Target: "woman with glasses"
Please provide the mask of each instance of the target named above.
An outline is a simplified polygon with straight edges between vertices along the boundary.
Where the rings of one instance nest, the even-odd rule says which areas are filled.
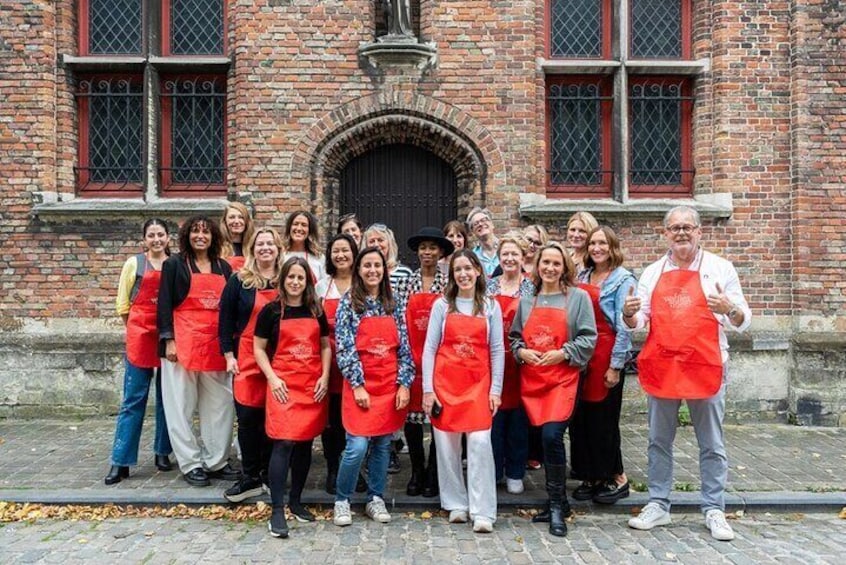
[[[340,217],[337,223],[336,234],[346,234],[352,237],[357,247],[361,247],[362,239],[363,225],[355,213],[349,213]]]
[[[567,536],[565,517],[570,512],[565,487],[566,454],[564,435],[575,405],[580,373],[592,356],[596,342],[596,325],[589,295],[575,284],[575,265],[567,252],[555,241],[539,249],[533,276],[535,296],[522,298],[509,333],[512,352],[520,365],[521,395],[530,423],[542,427],[542,435],[549,510],[536,516],[533,521],[549,521],[549,533],[555,536]]]
[[[491,277],[499,264],[497,255],[498,245],[498,240],[494,232],[494,228],[491,214],[487,209],[476,207],[471,210],[467,217],[466,224],[477,241],[477,245],[473,248],[473,252],[477,255],[484,269],[486,277]]]
[[[317,221],[313,214],[301,210],[290,214],[286,221],[283,236],[284,252],[283,257],[285,261],[291,257],[300,257],[306,259],[312,275],[312,280],[315,284],[325,276],[324,267],[324,259],[319,246],[319,229]]]
[[[225,208],[220,223],[220,229],[223,237],[221,255],[231,266],[234,272],[244,266],[245,260],[243,246],[250,242],[254,231],[254,223],[247,207],[239,202],[229,202]]]
[[[523,231],[523,237],[525,238],[527,246],[523,259],[522,269],[526,277],[530,277],[533,271],[534,267],[535,258],[537,250],[546,245],[549,239],[548,233],[544,227],[538,224],[534,224],[525,227]]]
[[[573,214],[568,220],[566,236],[572,259],[575,266],[577,276],[585,267],[585,262],[587,255],[587,242],[588,234],[592,232],[599,224],[590,212],[580,211]]]
[[[350,501],[364,456],[371,450],[368,463],[366,514],[375,521],[386,523],[392,520],[383,500],[393,433],[400,429],[405,421],[414,369],[403,312],[397,306],[387,276],[386,260],[378,247],[367,247],[359,253],[354,264],[350,290],[341,298],[336,317],[337,362],[346,382],[343,387],[342,416],[347,439],[339,470],[333,522],[340,527],[352,524]]]
[[[507,491],[512,494],[523,493],[524,487],[523,482],[529,453],[528,434],[528,421],[521,402],[520,391],[519,369],[513,355],[506,355],[500,409],[494,417],[491,435],[497,482],[505,480]],[[535,288],[522,271],[526,246],[526,240],[521,234],[514,232],[505,235],[500,241],[498,256],[502,273],[490,279],[487,285],[487,293],[496,299],[502,311],[504,334],[506,340],[521,297],[531,297]]]
[[[579,287],[589,293],[593,307],[598,335],[594,353],[588,365],[587,375],[582,384],[579,402],[572,419],[570,431],[572,476],[583,482],[572,494],[575,500],[592,500],[598,503],[611,504],[629,495],[629,486],[623,467],[619,426],[625,365],[631,346],[631,335],[624,326],[622,311],[626,296],[636,287],[637,282],[632,273],[622,267],[624,258],[618,237],[610,227],[600,225],[589,234],[586,268],[579,276]]]

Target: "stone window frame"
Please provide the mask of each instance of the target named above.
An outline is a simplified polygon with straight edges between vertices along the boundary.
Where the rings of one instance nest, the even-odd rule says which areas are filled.
[[[693,198],[693,169],[681,171],[684,182],[677,185],[637,186],[630,181],[630,86],[632,82],[669,77],[683,77],[686,91],[690,92],[697,76],[706,70],[707,62],[691,60],[692,46],[692,0],[679,0],[682,36],[681,41],[682,55],[677,59],[629,59],[631,36],[631,4],[638,0],[596,0],[602,4],[602,58],[580,58],[556,57],[542,60],[540,66],[544,76],[546,105],[549,85],[566,77],[603,74],[613,81],[613,102],[611,139],[613,179],[610,190],[604,186],[572,186],[552,184],[550,167],[551,156],[549,112],[546,113],[545,140],[546,165],[545,190],[547,196],[553,198],[610,198],[613,202],[626,203],[632,198]],[[692,111],[682,111],[681,131],[686,135],[681,141],[682,163],[692,163],[693,118]],[[549,58],[552,29],[550,20],[553,0],[546,0],[544,29],[545,53]],[[684,103],[685,110],[691,109],[693,105]],[[604,57],[610,50],[610,58]]]
[[[36,205],[33,214],[62,214],[66,211],[106,215],[124,210],[128,199],[135,206],[158,208],[167,205],[164,201],[184,210],[218,210],[221,204],[210,199],[227,196],[228,187],[227,174],[224,170],[224,183],[166,185],[162,168],[168,162],[161,153],[170,134],[167,127],[168,115],[162,103],[162,83],[165,76],[190,79],[199,76],[214,77],[226,86],[231,65],[227,28],[229,0],[221,0],[223,15],[223,52],[218,54],[196,55],[166,55],[170,51],[163,23],[169,19],[171,0],[142,0],[142,53],[90,54],[83,35],[89,29],[88,12],[91,0],[79,0],[76,11],[78,55],[65,53],[62,57],[63,64],[73,71],[71,82],[75,83],[89,77],[140,76],[143,82],[144,102],[142,163],[145,169],[141,185],[128,185],[118,190],[88,190],[79,182],[80,174],[76,174],[75,197],[64,203],[47,201]],[[81,137],[88,124],[77,100],[77,127]],[[226,126],[226,104],[224,104],[224,167],[226,163],[229,135]],[[85,156],[81,146],[75,170],[87,166],[80,158]],[[205,202],[199,203],[192,201],[198,197]]]

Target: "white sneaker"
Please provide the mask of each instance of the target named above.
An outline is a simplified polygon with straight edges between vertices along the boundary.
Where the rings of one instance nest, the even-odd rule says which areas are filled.
[[[650,530],[656,526],[666,525],[671,523],[670,513],[662,508],[660,505],[654,502],[651,502],[644,506],[638,516],[631,518],[628,522],[628,526],[634,529],[643,530]]]
[[[383,499],[375,495],[372,500],[368,502],[365,509],[367,516],[376,521],[382,523],[389,523],[391,520],[391,515],[387,510]]]
[[[336,501],[334,507],[333,523],[338,526],[349,526],[352,522],[352,516],[349,501]]]
[[[476,517],[473,522],[473,531],[476,533],[491,533],[493,530],[493,525],[491,521],[485,518],[480,517]]]
[[[468,520],[468,516],[467,511],[463,510],[453,510],[449,512],[449,517],[448,519],[449,523],[466,523]]]
[[[511,494],[520,494],[524,492],[524,484],[522,479],[516,479],[506,478],[506,484],[507,492]]]
[[[718,509],[710,509],[705,516],[705,526],[710,529],[710,532],[713,538],[720,541],[730,541],[734,539],[735,535],[731,527],[726,520],[724,512]]]

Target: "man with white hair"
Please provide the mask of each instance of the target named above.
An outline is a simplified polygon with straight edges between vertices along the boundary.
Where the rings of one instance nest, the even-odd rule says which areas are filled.
[[[646,268],[639,282],[636,295],[632,292],[625,300],[622,316],[627,328],[634,329],[649,327],[647,339],[638,358],[639,381],[648,396],[649,430],[648,455],[648,484],[650,499],[639,515],[630,519],[628,525],[634,529],[645,530],[670,523],[670,496],[673,472],[672,447],[678,423],[678,412],[682,399],[687,403],[700,450],[701,505],[706,525],[715,539],[725,541],[734,540],[734,533],[725,518],[724,494],[728,471],[723,432],[728,351],[726,328],[741,332],[750,326],[751,312],[742,292],[737,273],[732,263],[700,248],[701,224],[698,212],[690,207],[680,206],[668,211],[664,219],[664,234],[669,244],[669,251],[660,259]]]

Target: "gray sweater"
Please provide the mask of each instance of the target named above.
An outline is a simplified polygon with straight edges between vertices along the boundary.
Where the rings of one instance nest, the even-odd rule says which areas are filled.
[[[597,338],[597,332],[593,308],[588,293],[576,287],[569,287],[567,294],[559,293],[526,297],[522,298],[509,333],[509,339],[512,352],[517,359],[518,363],[522,363],[517,354],[521,348],[527,347],[522,335],[524,326],[535,303],[540,306],[567,310],[568,332],[568,338],[562,348],[568,356],[570,366],[585,368],[593,354]]]

